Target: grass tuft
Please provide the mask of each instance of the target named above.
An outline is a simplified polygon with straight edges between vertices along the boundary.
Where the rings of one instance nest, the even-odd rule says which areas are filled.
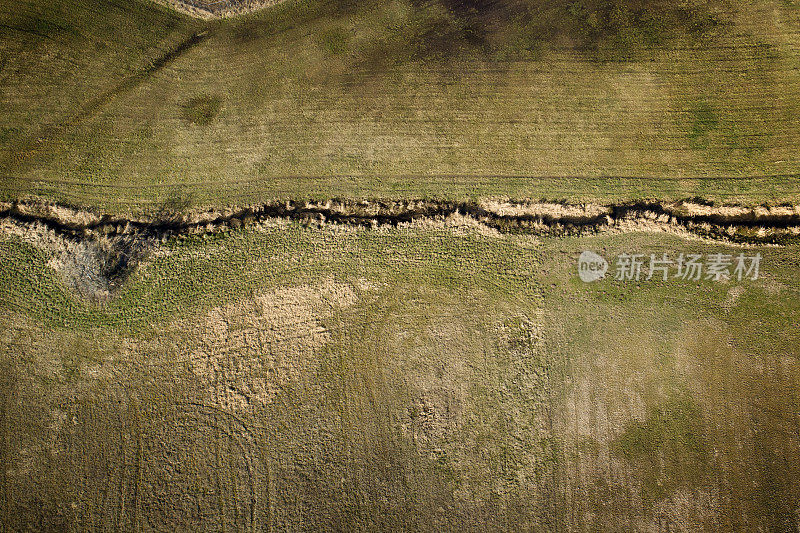
[[[183,105],[182,117],[190,123],[202,126],[206,126],[212,123],[218,114],[222,106],[222,100],[219,96],[201,95],[191,99]]]

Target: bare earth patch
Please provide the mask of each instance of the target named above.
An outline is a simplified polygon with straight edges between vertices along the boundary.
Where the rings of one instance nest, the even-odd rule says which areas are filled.
[[[348,285],[335,283],[329,280],[316,285],[275,289],[246,300],[214,308],[199,320],[181,321],[174,325],[175,331],[195,331],[196,344],[189,348],[188,365],[190,372],[198,381],[207,385],[211,403],[227,410],[241,410],[251,406],[262,407],[272,402],[283,386],[312,370],[315,363],[314,353],[328,342],[330,334],[319,320],[335,310],[351,306],[357,301],[356,292]]]
[[[192,16],[205,19],[221,18],[234,16],[247,13],[277,4],[282,0],[155,0],[156,2]]]

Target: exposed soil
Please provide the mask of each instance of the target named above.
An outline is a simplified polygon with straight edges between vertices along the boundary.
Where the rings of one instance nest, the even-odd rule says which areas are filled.
[[[78,238],[95,238],[100,236],[133,235],[160,239],[226,231],[269,219],[287,219],[309,223],[332,223],[362,226],[397,225],[426,219],[441,220],[454,215],[467,216],[488,227],[503,232],[516,232],[547,235],[563,235],[591,233],[632,220],[650,221],[683,228],[691,232],[731,242],[762,244],[780,244],[797,236],[800,229],[800,206],[784,205],[766,206],[717,206],[699,201],[689,200],[667,203],[652,201],[631,202],[616,204],[576,204],[523,200],[498,200],[474,202],[457,202],[426,200],[348,200],[333,199],[324,201],[277,201],[256,205],[221,209],[163,210],[155,214],[127,218],[34,201],[0,202],[0,218],[28,224],[38,223],[67,236]]]
[[[206,19],[220,17],[226,17],[250,12],[279,3],[282,0],[155,0],[158,2],[193,16]]]

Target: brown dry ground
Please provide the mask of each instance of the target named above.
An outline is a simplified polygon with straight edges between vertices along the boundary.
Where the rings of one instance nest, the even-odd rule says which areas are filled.
[[[800,455],[798,247],[757,249],[764,255],[763,279],[745,282],[579,282],[575,267],[578,254],[587,247],[610,257],[624,250],[648,253],[731,250],[728,246],[645,232],[556,239],[497,234],[454,220],[447,225],[419,224],[395,229],[311,228],[277,221],[216,237],[194,237],[159,247],[110,300],[96,304],[74,293],[49,261],[63,252],[56,246],[7,234],[0,241],[0,521],[10,531],[482,530],[790,531],[798,528]]]

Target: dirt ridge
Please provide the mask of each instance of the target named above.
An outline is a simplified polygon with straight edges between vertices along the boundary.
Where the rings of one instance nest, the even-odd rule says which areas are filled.
[[[180,12],[196,18],[205,19],[213,19],[230,17],[245,14],[272,6],[283,0],[153,0],[156,2]]]
[[[294,200],[269,202],[251,206],[173,211],[165,208],[154,214],[130,218],[93,212],[53,203],[24,200],[0,203],[0,218],[26,224],[41,224],[63,235],[80,239],[91,239],[101,236],[136,236],[161,239],[235,230],[253,223],[271,219],[288,219],[310,224],[330,223],[370,227],[387,225],[394,226],[426,219],[443,219],[453,215],[467,216],[488,227],[503,233],[525,233],[547,235],[571,235],[596,232],[624,221],[640,220],[678,227],[699,235],[740,243],[765,244],[782,244],[800,238],[800,205],[752,206],[715,205],[688,199],[675,202],[642,201],[613,204],[578,204],[524,200],[485,200],[477,202],[422,200],[359,200],[331,199],[323,201]]]

